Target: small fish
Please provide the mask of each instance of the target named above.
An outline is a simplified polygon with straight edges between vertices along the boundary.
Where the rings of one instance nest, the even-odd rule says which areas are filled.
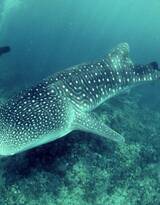
[[[63,71],[57,73],[38,84],[38,85],[20,93],[11,99],[4,105],[0,107],[0,155],[12,155],[32,148],[51,141],[58,139],[75,130],[80,130],[92,133],[120,143],[125,141],[124,137],[109,127],[95,115],[94,109],[108,99],[131,87],[138,85],[144,82],[156,80],[160,78],[160,71],[156,62],[145,65],[135,65],[129,57],[129,47],[127,43],[121,43],[108,54],[104,59],[91,63],[85,63],[71,67]]]
[[[0,47],[0,56],[6,53],[10,52],[10,50],[11,50],[9,46],[4,46],[6,47]]]

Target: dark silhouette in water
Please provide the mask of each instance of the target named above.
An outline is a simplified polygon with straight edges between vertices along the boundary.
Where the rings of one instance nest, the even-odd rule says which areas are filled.
[[[11,50],[9,46],[3,46],[5,47],[0,47],[0,56],[6,53],[10,52],[10,50]]]

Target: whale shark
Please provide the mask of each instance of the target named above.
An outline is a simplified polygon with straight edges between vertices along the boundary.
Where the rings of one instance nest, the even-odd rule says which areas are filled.
[[[6,103],[0,107],[0,155],[12,155],[38,146],[60,138],[75,130],[85,131],[119,143],[124,143],[125,141],[124,137],[105,124],[95,113],[95,109],[108,99],[134,86],[147,82],[156,80],[160,78],[160,70],[156,61],[145,65],[138,65],[133,63],[129,56],[129,45],[126,43],[120,43],[114,48],[102,59],[94,61],[90,63],[84,63],[70,67],[66,69],[56,73],[34,86],[21,92],[10,99]]]

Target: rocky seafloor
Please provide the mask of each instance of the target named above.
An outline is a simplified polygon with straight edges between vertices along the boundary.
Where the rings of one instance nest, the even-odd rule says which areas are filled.
[[[97,114],[109,125],[114,129],[125,136],[126,140],[126,144],[120,145],[95,135],[76,131],[58,140],[23,153],[10,157],[0,159],[0,205],[160,205],[160,109],[158,100],[156,98],[156,94],[151,94],[153,102],[149,103],[147,100],[148,94],[146,94],[146,100],[142,94],[143,92],[136,88],[132,92],[115,97],[96,110]]]

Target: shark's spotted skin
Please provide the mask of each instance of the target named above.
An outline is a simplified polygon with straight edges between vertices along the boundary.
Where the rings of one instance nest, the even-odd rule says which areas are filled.
[[[94,113],[95,108],[109,98],[131,86],[136,85],[141,82],[154,80],[160,78],[160,72],[156,63],[152,63],[144,66],[134,65],[128,56],[129,50],[128,44],[124,43],[119,45],[108,54],[105,58],[100,61],[89,64],[82,64],[72,67],[61,72],[57,73],[36,86],[26,91],[22,92],[17,96],[9,101],[0,108],[0,155],[9,155],[26,150],[39,145],[59,138],[76,129],[94,133],[118,142],[123,142],[124,138],[103,123]]]
[[[61,96],[59,90],[54,87],[50,90],[45,84],[40,84],[36,87],[31,89],[11,100],[4,106],[1,108],[0,113],[1,125],[0,130],[0,139],[1,137],[0,145],[1,149],[0,152],[2,153],[4,152],[10,154],[15,152],[15,150],[21,150],[36,146],[36,144],[41,144],[45,142],[49,141],[53,138],[47,135],[54,133],[56,134],[55,138],[58,138],[68,133],[68,128],[70,125],[69,123],[73,115],[68,115],[71,106],[69,104],[67,98]],[[45,135],[44,139],[41,137]]]

